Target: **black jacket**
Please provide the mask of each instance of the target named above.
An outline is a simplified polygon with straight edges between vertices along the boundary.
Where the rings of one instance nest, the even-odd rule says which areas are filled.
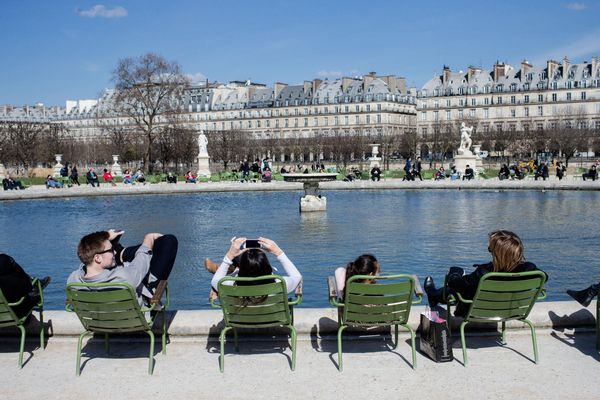
[[[13,258],[5,254],[0,254],[0,288],[6,300],[10,303],[19,301],[23,296],[25,298],[22,303],[17,306],[12,307],[16,315],[21,318],[28,314],[30,310],[34,307],[35,303],[28,295],[33,289],[30,277]]]

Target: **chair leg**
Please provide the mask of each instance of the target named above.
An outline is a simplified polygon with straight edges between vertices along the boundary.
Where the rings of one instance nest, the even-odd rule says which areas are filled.
[[[24,345],[25,341],[25,337],[26,331],[23,325],[18,325],[18,327],[21,333],[20,347],[19,354],[18,364],[19,368],[22,368],[23,360]]]
[[[165,308],[163,307],[161,312],[162,314],[162,353],[166,355],[166,317]]]
[[[506,345],[506,336],[505,338],[506,330],[506,321],[502,321],[501,334],[501,343],[502,345]]]
[[[148,371],[149,375],[153,375],[154,357],[154,343],[155,341],[154,334],[151,329],[145,332],[150,336],[150,347],[149,360],[149,364]]]
[[[220,368],[220,372],[224,372],[224,347],[226,334],[228,330],[233,329],[230,327],[226,327],[221,331],[220,338],[220,355],[219,360]]]
[[[87,335],[93,333],[89,331],[85,331],[79,336],[78,343],[77,351],[76,364],[76,376],[80,376],[80,369],[81,351],[83,338]]]
[[[295,370],[296,360],[297,340],[297,334],[296,330],[293,325],[289,326],[291,333],[291,337],[292,357],[291,370],[293,371]]]
[[[447,325],[449,338],[453,337],[452,336],[452,315],[450,302],[448,302],[446,306],[446,323]]]
[[[348,327],[345,325],[343,325],[339,327],[337,337],[338,335],[338,368],[340,372],[343,371],[342,350],[342,331]]]
[[[44,335],[44,324],[43,313],[43,309],[40,309],[39,313],[40,317],[40,347],[43,349],[45,349]]]
[[[461,343],[463,356],[463,364],[466,368],[467,364],[467,360],[466,343],[465,339],[464,330],[465,326],[469,322],[463,321],[460,326]]]
[[[596,348],[599,352],[600,350],[600,300],[597,299],[597,305],[596,324],[596,336],[597,334],[596,343]]]
[[[534,358],[536,365],[538,362],[538,352],[536,334],[535,328],[533,324],[529,321],[525,319],[522,321],[525,322],[530,328],[532,337],[532,341],[534,353]]]
[[[233,328],[234,340],[234,349],[237,353],[239,350],[238,333],[237,329],[235,328]]]
[[[394,325],[395,335],[395,341],[393,343],[393,349],[396,349],[398,345],[398,339],[399,335],[398,328],[398,324]]]
[[[414,330],[407,324],[403,325],[401,325],[408,329],[411,335],[411,341],[412,361],[412,366],[413,370],[415,370],[417,366],[416,353],[416,338]]]
[[[105,352],[108,353],[109,351],[109,334],[107,333],[105,333],[104,338]]]

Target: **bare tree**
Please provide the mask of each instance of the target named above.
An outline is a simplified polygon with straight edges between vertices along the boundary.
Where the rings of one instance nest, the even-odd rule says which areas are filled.
[[[247,134],[246,132],[237,130],[219,130],[205,132],[208,139],[208,151],[213,160],[217,160],[223,162],[223,168],[227,171],[229,162],[237,162],[243,153],[244,155],[244,149],[248,147]]]
[[[149,53],[136,58],[125,58],[120,60],[117,67],[114,71],[112,79],[115,84],[115,106],[117,114],[128,117],[137,131],[143,135],[145,150],[143,156],[144,169],[152,173],[152,153],[154,141],[161,130],[166,128],[161,124],[161,117],[166,118],[183,110],[185,90],[189,85],[189,80],[182,74],[179,64],[175,62],[169,62],[162,57],[153,53]]]
[[[10,122],[5,125],[8,135],[8,140],[10,144],[9,157],[18,163],[17,168],[20,164],[27,171],[37,161],[44,133],[47,128],[47,124],[36,122]]]

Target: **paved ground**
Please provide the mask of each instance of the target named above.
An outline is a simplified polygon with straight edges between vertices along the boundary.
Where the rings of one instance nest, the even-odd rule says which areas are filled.
[[[449,399],[565,399],[600,399],[600,355],[595,349],[595,335],[590,332],[556,331],[539,329],[538,334],[540,362],[534,365],[530,337],[525,330],[510,331],[507,336],[508,346],[498,346],[497,336],[468,337],[469,366],[463,368],[459,340],[454,343],[455,361],[438,365],[419,353],[417,357],[418,368],[413,371],[410,365],[410,348],[405,333],[396,352],[389,349],[389,339],[352,339],[345,341],[344,370],[341,374],[336,367],[337,354],[335,339],[328,337],[323,340],[306,335],[299,338],[296,372],[290,371],[289,365],[291,353],[284,336],[267,341],[248,338],[242,341],[239,354],[234,354],[232,346],[227,346],[225,373],[219,373],[217,342],[176,337],[167,347],[168,355],[162,355],[158,344],[154,376],[147,376],[147,342],[118,342],[112,344],[110,354],[106,355],[101,340],[95,339],[84,347],[83,370],[81,377],[75,377],[75,361],[76,339],[66,337],[52,338],[45,351],[35,348],[33,339],[26,348],[33,353],[22,370],[17,369],[17,342],[13,339],[3,339],[0,345],[0,372],[4,382],[0,398],[6,399],[73,398],[131,399],[169,396],[174,399],[256,399],[280,397],[289,399],[312,398],[361,399],[436,398]]]
[[[275,182],[265,183],[242,183],[237,182],[214,182],[194,184],[179,183],[175,184],[162,183],[142,185],[138,184],[134,186],[119,184],[115,187],[103,184],[98,188],[93,188],[88,185],[84,185],[61,189],[47,189],[42,185],[35,185],[24,190],[0,191],[0,200],[9,200],[66,197],[150,194],[191,193],[202,192],[266,191],[287,191],[302,190],[302,183]],[[553,176],[547,181],[528,179],[518,181],[491,179],[479,179],[471,181],[452,181],[448,179],[441,181],[435,181],[431,180],[410,182],[399,179],[389,179],[378,182],[364,180],[349,182],[337,181],[320,183],[321,190],[390,189],[409,189],[492,190],[496,191],[517,190],[600,190],[600,181],[583,181],[570,176],[560,181]]]

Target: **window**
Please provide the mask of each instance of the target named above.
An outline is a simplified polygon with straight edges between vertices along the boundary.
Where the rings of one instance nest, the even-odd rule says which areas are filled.
[[[346,116],[344,118],[344,124],[347,125],[349,124],[349,118],[350,117]]]
[[[270,128],[270,120],[266,120],[266,127],[269,128]]]
[[[355,124],[358,124],[356,125],[360,124],[360,118],[357,114],[357,116],[355,116]]]
[[[289,126],[289,120],[287,119],[285,119],[285,127],[288,128]]]
[[[371,105],[369,104],[367,105],[366,106],[366,111],[369,112],[371,111]]]
[[[515,97],[514,95],[510,97],[510,103],[512,104],[516,104],[516,95]]]
[[[425,137],[427,136],[427,127],[423,127],[422,130],[422,136]]]
[[[488,108],[484,108],[483,110],[484,118],[487,118],[485,119],[489,118],[489,110]]]
[[[248,128],[252,128],[252,121],[250,121],[252,120],[248,121]]]
[[[516,124],[512,123],[514,124],[509,124],[509,131],[513,132],[516,131]]]
[[[471,101],[471,106],[476,106],[477,104],[476,98],[472,98]]]
[[[528,132],[530,129],[529,124],[525,123],[523,125],[522,123],[523,129],[524,131]]]
[[[474,109],[470,109],[469,113],[470,117],[474,118],[476,114],[476,110]]]
[[[318,122],[318,118],[316,116],[314,119],[314,123],[313,125],[315,126],[319,126]]]
[[[433,118],[434,116],[433,120],[437,122],[439,119],[438,111],[434,111],[433,114]]]
[[[377,123],[380,124],[381,122],[381,114],[377,114]]]
[[[581,93],[581,100],[586,100],[586,92],[584,91],[582,92]]]
[[[524,98],[524,103],[529,103],[529,95],[525,95]]]
[[[571,92],[567,92],[566,95],[567,102],[568,100],[569,102],[572,98],[572,96]]]
[[[307,127],[308,125],[308,118],[304,118],[304,127]]]
[[[461,121],[464,117],[464,114],[462,109],[460,110],[459,111],[459,118]]]
[[[484,98],[484,105],[489,105],[489,98],[485,97],[487,98]]]
[[[421,112],[421,121],[426,121],[427,119],[427,113],[425,112]]]
[[[557,95],[556,93],[552,93],[552,101],[555,102],[557,101]]]
[[[536,125],[536,129],[539,130],[543,130],[543,123],[537,123]]]
[[[366,124],[370,124],[370,115],[367,115],[366,118]]]
[[[275,121],[275,127],[278,128],[279,128],[279,121],[277,118]]]
[[[510,116],[514,118],[516,115],[516,111],[513,107],[511,110],[510,108]]]
[[[543,106],[538,106],[538,116],[543,116]]]
[[[448,122],[451,118],[451,112],[450,110],[446,110],[445,113],[445,118]]]
[[[524,107],[524,115],[525,117],[529,117],[529,107]]]
[[[324,120],[324,125],[327,126],[328,126],[328,117],[325,117]]]
[[[309,111],[308,108],[304,108],[304,115],[308,115]]]
[[[380,112],[382,108],[381,104],[377,104],[377,111]]]
[[[463,99],[459,99],[459,106],[462,106],[460,107],[464,106],[464,100]]]
[[[499,96],[497,98],[497,104],[502,104],[502,98],[503,97]]]
[[[294,127],[298,127],[298,118],[294,118]]]
[[[357,105],[355,107],[355,112],[360,112],[360,107],[361,106]]]
[[[328,110],[329,111],[327,106],[326,108],[325,106],[324,110],[324,114],[328,114]]]
[[[451,107],[451,101],[452,100],[448,99],[446,101],[446,107]]]

